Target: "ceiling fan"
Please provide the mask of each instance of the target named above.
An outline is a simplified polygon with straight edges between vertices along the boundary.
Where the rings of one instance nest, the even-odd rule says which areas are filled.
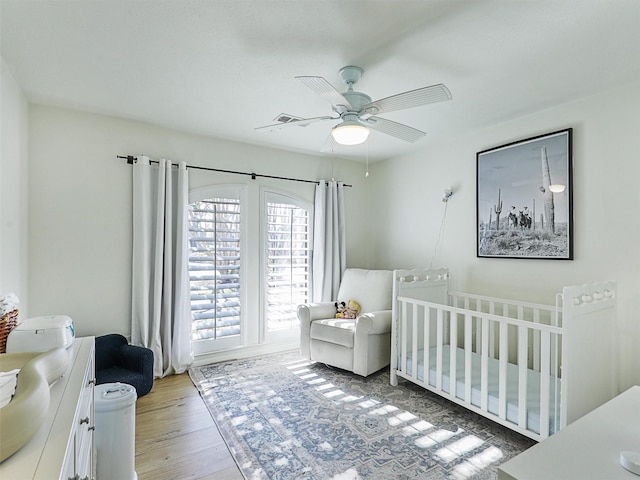
[[[314,76],[297,76],[296,78],[331,104],[335,116],[323,116],[308,118],[302,118],[287,114],[281,114],[276,117],[277,123],[260,127],[255,130],[272,130],[290,126],[305,126],[316,122],[341,120],[332,129],[329,139],[343,145],[354,145],[362,143],[366,140],[371,129],[413,143],[423,137],[426,133],[407,125],[392,121],[378,116],[380,114],[452,99],[451,93],[443,83],[404,92],[374,101],[368,95],[354,90],[354,86],[364,73],[362,68],[355,66],[346,66],[339,70],[339,75],[347,87],[347,91],[340,93],[324,77]]]

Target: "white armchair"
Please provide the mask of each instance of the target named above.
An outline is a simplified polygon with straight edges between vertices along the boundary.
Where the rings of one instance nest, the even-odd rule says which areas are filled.
[[[335,318],[336,311],[335,302],[312,303],[300,305],[297,311],[300,322],[301,338],[301,353],[305,358],[350,371],[362,376],[367,376],[390,364],[392,291],[393,271],[384,270],[346,269],[339,289],[337,301],[357,300],[361,307],[361,314],[355,319]]]

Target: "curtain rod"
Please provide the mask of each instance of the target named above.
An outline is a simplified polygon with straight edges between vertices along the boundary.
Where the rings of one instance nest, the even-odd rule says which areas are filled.
[[[320,184],[320,181],[303,179],[288,177],[274,176],[249,172],[244,172],[206,167],[187,165],[187,168],[192,169],[232,174],[250,176],[254,181],[257,177],[266,178],[284,180],[308,183]],[[117,158],[127,160],[127,164],[133,165],[137,161],[137,157],[132,155],[122,156],[118,155]],[[155,160],[150,160],[150,163],[154,164],[158,164],[159,162]],[[349,184],[343,184],[344,187],[353,187]],[[172,166],[178,166],[178,164],[172,163]]]

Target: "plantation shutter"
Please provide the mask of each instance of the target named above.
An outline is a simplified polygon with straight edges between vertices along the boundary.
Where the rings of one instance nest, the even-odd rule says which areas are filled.
[[[212,198],[191,203],[189,213],[189,265],[192,323],[192,340],[217,339],[240,335],[240,261],[240,244],[241,240],[240,223],[240,200],[229,198]]]
[[[298,325],[297,308],[299,304],[308,302],[310,297],[311,265],[311,231],[309,211],[305,209],[292,204],[276,202],[267,202],[267,244],[266,248],[267,276],[266,297],[267,331],[286,330]]]

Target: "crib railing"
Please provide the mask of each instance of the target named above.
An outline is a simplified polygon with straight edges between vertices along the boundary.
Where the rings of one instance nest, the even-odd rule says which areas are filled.
[[[448,292],[449,305],[475,311],[499,315],[505,317],[527,321],[535,323],[562,327],[562,308],[527,302],[517,301],[460,292]],[[539,331],[534,330],[531,340],[530,351],[534,352],[530,360],[530,368],[540,371],[540,356],[541,348]],[[492,321],[489,326],[489,351],[497,355],[495,325]],[[479,351],[479,344],[475,348]]]
[[[401,296],[397,298],[395,321],[398,347],[397,371],[391,373],[405,378],[526,435],[538,441],[550,435],[550,416],[553,412],[553,431],[558,431],[560,424],[560,392],[559,383],[562,337],[561,320],[553,307],[459,293],[450,293],[452,306]],[[531,369],[539,373],[539,397],[533,403],[539,404],[539,432],[533,432],[528,427],[528,373]],[[509,364],[517,366],[517,423],[507,419],[508,368]],[[489,362],[497,363],[497,413],[489,411],[490,383],[495,385],[490,376]],[[472,402],[472,389],[474,381],[473,361],[479,357],[480,366],[479,379],[480,402]],[[447,345],[449,349],[448,364],[448,385],[443,385],[443,371],[446,361],[444,356]],[[458,376],[458,347],[463,351],[461,374]],[[435,365],[430,365],[430,349],[435,349]],[[430,381],[430,372],[435,368],[435,381]],[[459,381],[463,384],[463,392],[457,393]],[[422,378],[419,378],[419,364],[423,369]],[[550,399],[553,386],[554,398]]]

